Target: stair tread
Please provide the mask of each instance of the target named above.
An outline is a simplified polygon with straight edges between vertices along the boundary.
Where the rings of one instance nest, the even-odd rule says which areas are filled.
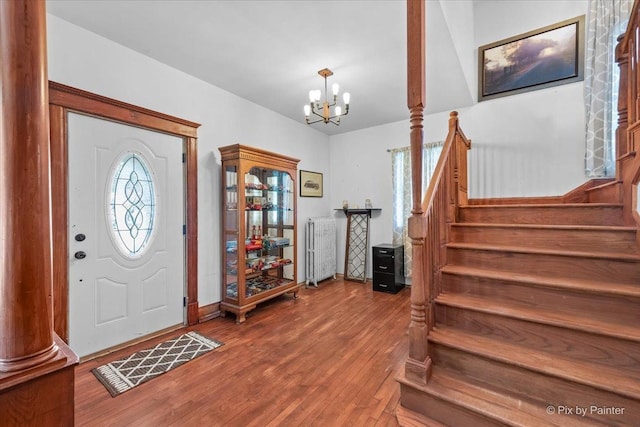
[[[552,255],[572,257],[579,257],[617,260],[627,262],[640,262],[640,254],[624,254],[613,252],[581,251],[574,251],[540,248],[535,248],[519,246],[471,243],[467,243],[451,242],[446,244],[447,248],[470,249],[489,251],[496,251],[535,254]]]
[[[588,293],[596,293],[602,295],[620,296],[636,298],[640,298],[640,286],[633,284],[625,284],[582,279],[542,276],[533,274],[506,272],[499,270],[492,270],[466,266],[449,264],[444,266],[442,270],[443,273],[509,281],[544,287],[550,287]]]
[[[548,224],[512,223],[497,223],[475,222],[459,222],[450,224],[453,227],[466,227],[489,228],[516,228],[535,229],[568,230],[606,231],[629,232],[636,232],[638,228],[627,226],[618,226],[588,225]]]
[[[450,347],[464,352],[471,353],[529,370],[575,382],[606,391],[635,399],[640,399],[640,384],[637,380],[614,368],[591,364],[587,362],[565,359],[556,355],[533,349],[522,350],[520,346],[490,338],[482,337],[448,327],[437,326],[429,333],[429,341]]]
[[[472,205],[460,206],[460,209],[472,209],[495,208],[523,208],[521,207],[530,208],[571,208],[580,207],[589,208],[593,207],[597,208],[606,207],[623,207],[622,203],[591,203],[585,202],[583,203],[531,203],[533,204],[525,203],[501,204],[492,204]]]
[[[640,328],[636,325],[631,325],[601,321],[580,313],[569,313],[546,310],[542,308],[513,302],[505,303],[497,302],[481,297],[452,293],[441,293],[436,299],[437,304],[445,305],[525,320],[592,333],[633,341],[640,342]]]
[[[584,418],[555,417],[546,413],[548,405],[538,405],[489,389],[468,381],[466,377],[446,369],[434,365],[432,375],[427,385],[419,386],[412,384],[412,386],[442,400],[449,402],[513,427],[525,427],[533,425],[564,426],[568,427],[593,426],[597,425]]]

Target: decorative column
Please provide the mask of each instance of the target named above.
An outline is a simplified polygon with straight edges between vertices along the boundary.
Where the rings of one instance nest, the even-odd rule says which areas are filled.
[[[0,89],[2,96],[2,114],[0,124],[0,372],[9,372],[28,368],[53,357],[57,352],[52,333],[52,272],[51,268],[49,154],[48,88],[46,64],[46,18],[44,1],[0,1]]]
[[[74,366],[78,358],[52,331],[52,284],[48,95],[46,40],[46,12],[44,0],[0,0],[0,191],[0,426],[45,425],[73,425],[74,419]]]
[[[408,220],[408,235],[412,243],[412,256],[413,262],[411,296],[411,319],[409,329],[409,355],[405,365],[405,375],[408,380],[426,385],[431,371],[431,360],[428,354],[428,327],[427,304],[430,288],[425,285],[425,242],[426,220],[423,215],[422,204],[423,193],[422,188],[423,113],[425,101],[425,0],[407,0],[407,34],[408,106],[410,113],[410,136],[412,179],[412,215]]]

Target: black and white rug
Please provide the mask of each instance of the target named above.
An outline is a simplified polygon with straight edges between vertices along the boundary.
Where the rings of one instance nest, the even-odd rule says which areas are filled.
[[[114,397],[160,375],[223,345],[223,343],[204,336],[196,332],[189,332],[176,338],[161,343],[152,348],[142,350],[122,359],[102,365],[92,370],[97,379],[106,387],[110,394]]]

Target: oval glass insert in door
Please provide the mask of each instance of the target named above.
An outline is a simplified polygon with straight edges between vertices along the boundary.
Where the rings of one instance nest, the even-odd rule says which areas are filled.
[[[156,185],[149,168],[140,153],[130,152],[124,155],[120,161],[116,162],[111,181],[111,194],[108,208],[110,216],[111,234],[116,247],[122,255],[128,258],[137,258],[143,255],[153,235],[156,212]]]

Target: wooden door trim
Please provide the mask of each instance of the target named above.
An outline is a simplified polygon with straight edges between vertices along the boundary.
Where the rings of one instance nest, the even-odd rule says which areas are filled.
[[[186,151],[185,157],[186,177],[186,241],[187,323],[192,325],[198,322],[198,296],[197,267],[198,257],[197,234],[197,129],[200,124],[164,114],[54,82],[49,82],[50,133],[52,202],[53,274],[54,330],[64,341],[68,343],[68,311],[69,307],[68,294],[68,157],[67,120],[68,112],[77,112],[181,137]]]
[[[148,128],[162,132],[180,136],[197,138],[197,129],[200,124],[113,99],[58,83],[49,81],[49,104],[58,105],[67,109],[86,113],[140,127]]]

